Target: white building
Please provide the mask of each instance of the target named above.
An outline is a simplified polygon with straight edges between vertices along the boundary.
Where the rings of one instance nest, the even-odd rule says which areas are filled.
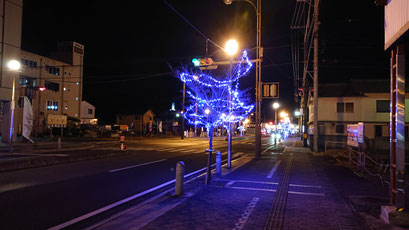
[[[95,107],[86,101],[82,101],[81,104],[81,124],[97,125],[97,119],[95,119]]]
[[[353,80],[348,83],[324,84],[320,84],[319,89],[318,107],[319,146],[320,150],[324,149],[325,144],[346,143],[347,139],[347,124],[355,124],[359,122],[364,122],[364,131],[366,139],[370,141],[380,137],[389,138],[390,106],[389,80]],[[313,107],[312,98],[310,98],[309,105],[309,118],[308,127],[309,141],[310,147],[313,143]],[[405,104],[409,106],[409,94],[406,94]],[[409,121],[409,111],[405,111],[405,120]],[[406,136],[409,128],[406,124]]]

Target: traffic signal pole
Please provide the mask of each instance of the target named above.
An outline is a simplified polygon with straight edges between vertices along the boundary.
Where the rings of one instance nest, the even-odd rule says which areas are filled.
[[[184,139],[184,135],[185,123],[184,115],[182,113],[182,122],[181,135],[181,139]],[[185,88],[186,86],[184,82],[183,87],[183,101],[182,103],[183,105],[182,111],[184,114],[185,110]]]

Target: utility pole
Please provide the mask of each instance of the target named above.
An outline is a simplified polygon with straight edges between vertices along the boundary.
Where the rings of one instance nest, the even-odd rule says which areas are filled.
[[[314,25],[313,29],[314,43],[314,73],[313,86],[314,90],[313,95],[314,115],[313,120],[314,118],[314,128],[313,132],[314,142],[314,152],[317,153],[318,151],[318,97],[318,67],[319,63],[318,56],[318,48],[319,42],[318,38],[319,22],[318,18],[319,14],[319,4],[320,0],[315,0],[314,7]]]
[[[256,74],[256,109],[255,113],[256,117],[255,132],[255,158],[260,158],[261,156],[261,55],[262,57],[261,50],[261,0],[257,0],[257,4],[256,8],[257,18],[257,49]]]

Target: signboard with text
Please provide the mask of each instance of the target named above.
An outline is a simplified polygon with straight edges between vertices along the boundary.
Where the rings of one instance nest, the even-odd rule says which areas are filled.
[[[67,125],[67,117],[66,115],[62,115],[48,114],[47,119],[47,124],[48,128],[59,127],[64,127],[64,129]]]

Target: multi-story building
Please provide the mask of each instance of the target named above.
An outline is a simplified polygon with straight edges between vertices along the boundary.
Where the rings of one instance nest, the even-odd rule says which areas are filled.
[[[83,64],[84,46],[75,42],[63,42],[58,44],[57,51],[55,54],[55,59],[49,58],[21,50],[20,57],[20,61],[22,65],[18,80],[18,85],[16,88],[16,102],[17,100],[16,112],[17,134],[21,133],[23,117],[23,97],[27,96],[32,103],[33,111],[33,129],[35,133],[43,133],[47,126],[46,122],[48,114],[66,115],[70,118],[80,121],[82,94]]]
[[[389,137],[390,108],[390,86],[388,80],[352,80],[347,83],[323,84],[319,85],[318,112],[318,122],[319,146],[320,150],[324,149],[326,144],[336,145],[344,143],[346,146],[347,140],[347,125],[362,122],[364,123],[364,130],[365,138],[373,145],[375,139],[379,139],[378,144],[382,138],[388,141]],[[314,118],[312,98],[309,99],[309,121],[308,125],[309,143],[311,147],[313,144],[313,122]],[[409,106],[409,94],[406,94],[405,105]],[[406,121],[409,121],[409,111],[405,110]],[[408,129],[408,124],[405,128],[407,137]],[[388,147],[386,142],[386,148]]]
[[[22,12],[23,6],[23,0],[0,0],[0,102],[1,141],[9,143],[12,122],[14,128],[14,136],[21,133],[23,125],[23,117],[24,97],[28,98],[32,104],[33,113],[32,114],[33,125],[32,129],[35,134],[42,133],[48,128],[46,122],[48,114],[67,115],[68,119],[80,122],[81,111],[84,46],[75,42],[64,42],[58,43],[56,52],[49,57],[41,56],[21,49]],[[11,71],[8,67],[8,63],[12,60],[20,61],[21,67],[19,71]],[[13,84],[13,79],[15,80],[14,115],[13,123],[11,120]],[[45,90],[40,92],[40,87]]]

